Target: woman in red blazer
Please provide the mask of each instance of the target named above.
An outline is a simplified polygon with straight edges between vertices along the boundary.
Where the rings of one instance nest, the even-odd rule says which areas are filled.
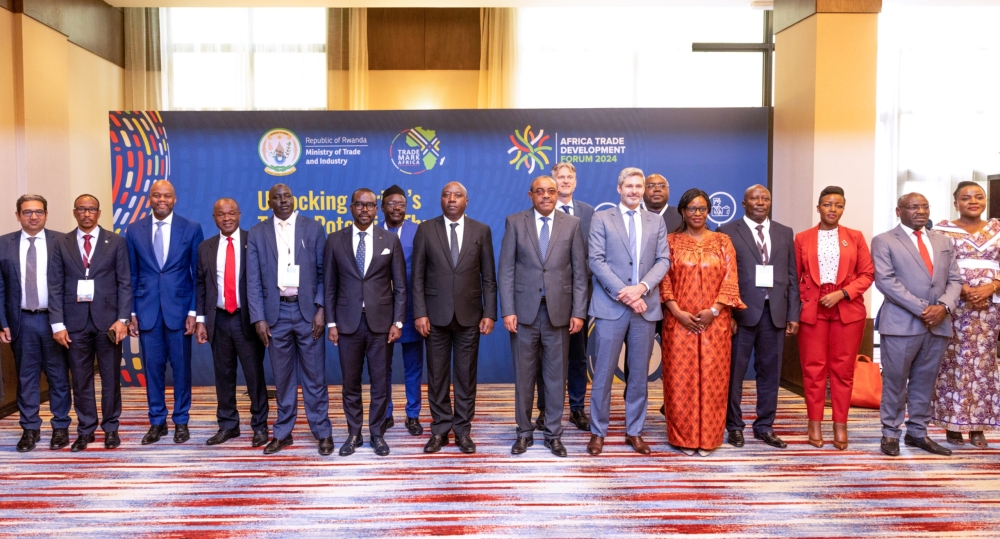
[[[863,294],[874,282],[874,269],[868,246],[861,232],[838,225],[846,204],[843,188],[832,186],[821,191],[817,208],[821,222],[815,227],[797,234],[794,243],[800,294],[802,304],[798,339],[808,417],[808,442],[815,447],[823,447],[822,428],[827,378],[829,378],[832,405],[834,446],[841,450],[847,447],[847,420],[853,386],[854,370],[867,316]]]

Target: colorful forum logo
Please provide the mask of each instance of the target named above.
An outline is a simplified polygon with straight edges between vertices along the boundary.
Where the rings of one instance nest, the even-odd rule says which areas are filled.
[[[522,133],[516,130],[510,137],[513,146],[508,150],[508,154],[517,153],[509,163],[514,165],[517,171],[524,165],[528,174],[532,174],[536,166],[543,167],[547,166],[550,162],[544,151],[552,151],[552,146],[544,145],[549,136],[544,134],[544,130],[540,130],[536,136],[533,132],[529,124]]]
[[[302,153],[301,144],[297,136],[288,129],[280,128],[268,130],[261,138],[258,145],[259,157],[265,165],[265,173],[276,176],[286,176],[296,171],[295,165],[298,161]]]
[[[728,192],[717,192],[710,195],[710,199],[711,207],[709,211],[708,219],[717,225],[722,225],[732,220],[736,213],[736,204],[734,199]]]
[[[440,140],[436,137],[436,131],[417,126],[411,129],[407,129],[398,134],[393,140],[390,146],[390,158],[396,168],[405,174],[420,174],[430,170],[439,164],[443,165],[445,157],[441,156]]]

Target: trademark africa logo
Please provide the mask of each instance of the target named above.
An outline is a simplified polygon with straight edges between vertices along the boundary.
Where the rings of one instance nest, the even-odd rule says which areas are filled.
[[[261,137],[258,146],[259,157],[265,165],[265,173],[276,176],[283,176],[291,174],[296,170],[295,165],[298,161],[302,153],[302,148],[299,139],[292,131],[282,128],[276,128],[268,131]]]
[[[514,165],[517,171],[525,164],[526,173],[532,174],[536,166],[541,167],[547,166],[550,162],[544,151],[551,151],[552,147],[544,144],[550,137],[544,134],[544,130],[539,130],[538,135],[534,134],[529,124],[522,133],[517,130],[510,137],[513,146],[508,150],[507,154],[517,153],[509,163]]]
[[[441,154],[440,142],[435,131],[418,126],[403,131],[394,138],[390,146],[390,158],[397,169],[406,174],[421,174],[432,169],[436,166],[444,164],[445,158]]]
[[[729,193],[720,191],[709,195],[711,207],[709,211],[708,219],[717,225],[722,225],[732,220],[736,212],[736,204],[734,199]]]

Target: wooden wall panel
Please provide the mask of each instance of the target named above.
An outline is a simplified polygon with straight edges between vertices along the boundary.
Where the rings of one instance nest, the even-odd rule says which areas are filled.
[[[369,70],[425,70],[425,8],[369,8],[367,22]]]
[[[119,66],[124,68],[124,15],[122,10],[111,6],[100,0],[13,0],[13,12],[22,13],[43,24],[67,36],[69,41]]]
[[[774,32],[777,33],[816,13],[881,13],[882,0],[774,0]]]
[[[478,8],[451,9],[428,8],[425,15],[425,61],[426,69],[443,70],[478,70],[480,62],[480,16]]]

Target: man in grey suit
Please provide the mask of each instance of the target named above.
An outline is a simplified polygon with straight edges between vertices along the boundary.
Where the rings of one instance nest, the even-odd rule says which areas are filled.
[[[295,212],[295,199],[289,187],[283,184],[277,184],[270,189],[268,200],[274,215],[251,228],[248,235],[247,264],[247,283],[250,318],[261,341],[269,350],[276,388],[277,416],[273,430],[273,437],[264,450],[264,454],[272,454],[293,443],[291,432],[296,421],[298,404],[297,387],[301,385],[307,418],[313,435],[319,442],[319,454],[330,455],[334,448],[330,421],[328,389],[325,378],[325,343],[322,338],[325,327],[323,273],[323,253],[326,234],[321,224]]]
[[[585,412],[585,403],[588,379],[587,358],[587,331],[584,329],[569,336],[568,368],[566,384],[570,408],[570,421],[581,431],[590,432],[590,421]],[[583,237],[585,259],[587,256],[587,246],[592,218],[595,211],[593,207],[585,202],[572,198],[577,184],[576,169],[571,163],[561,162],[552,167],[551,174],[557,185],[558,198],[555,209],[580,219],[580,224]],[[535,426],[542,430],[545,426],[545,414],[546,404],[543,373],[539,371],[537,382],[538,389],[537,408],[540,413]],[[589,304],[590,292],[590,271],[587,263],[587,290],[585,302]]]
[[[952,332],[950,317],[962,290],[962,282],[951,240],[939,234],[925,230],[929,216],[929,203],[920,193],[909,193],[898,198],[896,212],[902,224],[873,238],[871,251],[875,269],[875,286],[886,297],[875,320],[875,328],[880,334],[883,389],[880,411],[882,426],[881,451],[888,456],[899,456],[900,427],[907,415],[904,443],[938,455],[951,455],[951,450],[942,447],[928,437],[926,429],[930,416],[930,404],[940,363]]]
[[[650,449],[641,436],[647,408],[647,372],[654,339],[655,322],[662,319],[658,285],[669,268],[669,248],[666,241],[666,227],[662,218],[639,208],[644,189],[644,174],[640,169],[629,167],[621,171],[618,178],[619,206],[594,214],[589,240],[589,261],[594,280],[589,314],[595,318],[594,376],[591,395],[591,438],[586,450],[593,456],[602,452],[608,425],[612,382],[623,343],[628,340],[627,363],[630,369],[626,402],[626,443],[639,453],[649,455]]]
[[[729,236],[736,252],[740,297],[748,308],[732,312],[738,328],[733,336],[726,426],[728,443],[736,447],[744,447],[742,408],[743,383],[752,354],[754,358],[756,381],[756,418],[752,427],[754,437],[773,447],[784,448],[788,445],[773,432],[773,425],[777,407],[784,339],[797,333],[800,304],[794,249],[794,234],[791,228],[770,220],[771,194],[763,185],[753,185],[745,191],[743,202],[745,216],[721,226],[718,231]]]
[[[533,443],[532,405],[538,371],[542,373],[546,403],[544,431],[545,447],[557,456],[564,457],[568,454],[561,441],[568,351],[570,335],[581,331],[586,317],[587,269],[583,237],[579,219],[555,210],[557,186],[550,176],[539,176],[532,183],[528,194],[534,208],[507,217],[501,251],[498,274],[501,308],[505,328],[510,332],[512,356],[515,375],[515,412],[517,423],[517,439],[512,448],[512,454],[523,454]]]
[[[343,380],[342,393],[343,406],[348,426],[348,436],[340,450],[340,456],[349,456],[363,444],[362,429],[363,410],[362,395],[362,372],[367,358],[370,386],[369,427],[371,447],[378,456],[389,455],[390,449],[384,438],[386,409],[389,395],[387,365],[391,360],[391,344],[400,338],[406,311],[407,288],[405,260],[399,238],[383,228],[372,226],[377,213],[377,199],[374,192],[365,187],[353,192],[351,207],[353,225],[331,234],[326,242],[324,260],[328,339],[337,346]]]

